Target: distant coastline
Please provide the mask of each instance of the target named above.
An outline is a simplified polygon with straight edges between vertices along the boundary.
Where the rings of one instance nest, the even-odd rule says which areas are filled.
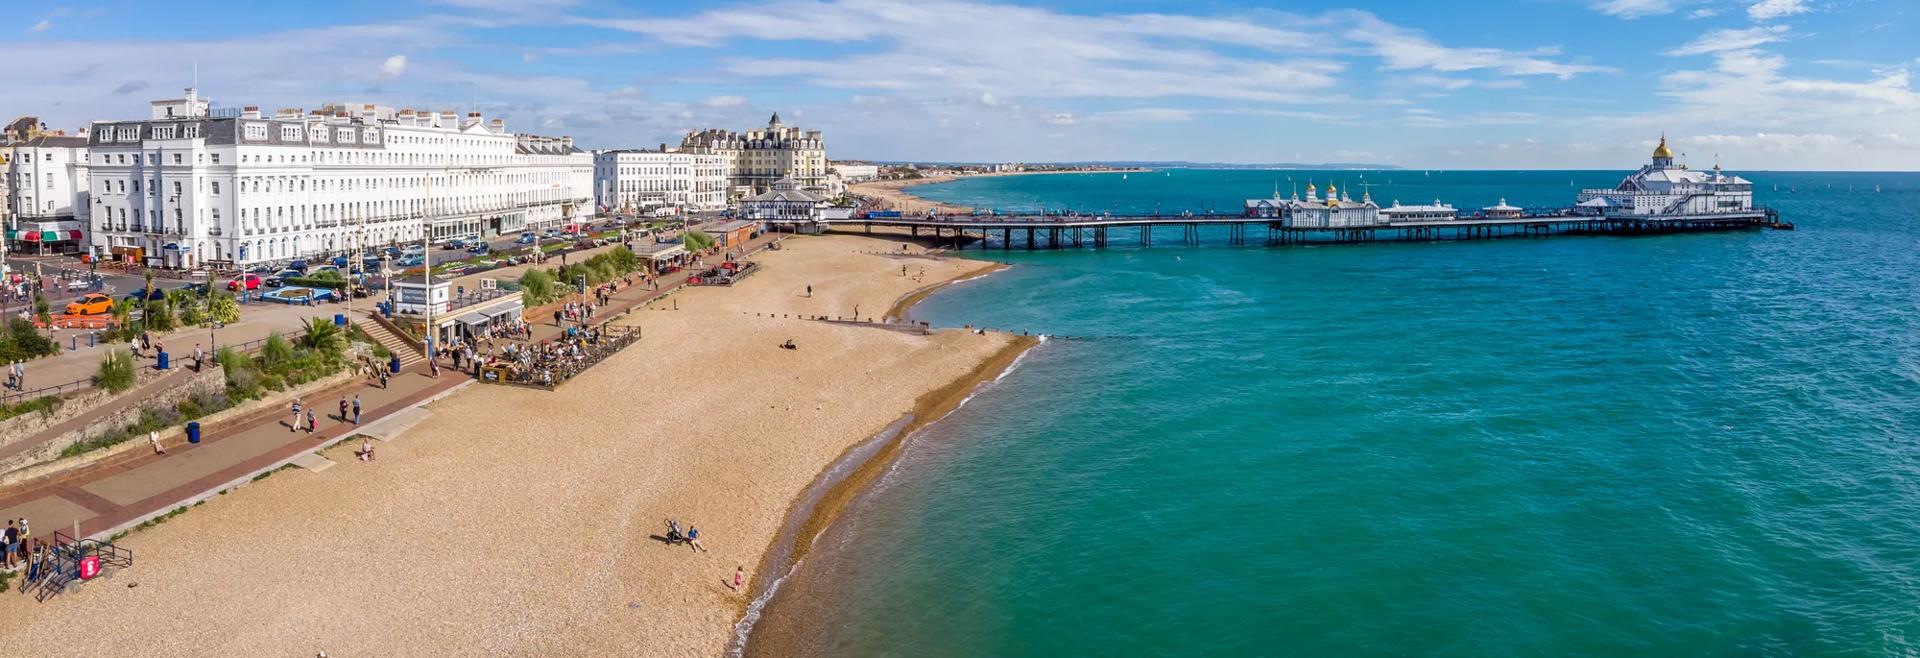
[[[929,211],[944,213],[955,212],[969,212],[973,208],[933,201],[907,191],[907,188],[966,179],[1013,176],[1079,174],[1089,175],[1139,173],[1151,171],[1145,168],[1122,169],[1018,171],[1014,172],[994,172],[963,174],[937,173],[924,175],[919,178],[878,180],[859,183],[848,186],[849,192],[866,197],[881,210],[895,210],[908,214],[923,214]]]

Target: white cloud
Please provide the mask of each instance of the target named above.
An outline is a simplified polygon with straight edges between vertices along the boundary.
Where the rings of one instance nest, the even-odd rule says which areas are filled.
[[[1190,121],[1195,115],[1193,110],[1170,108],[1139,108],[1096,113],[1088,117],[1088,121],[1120,123],[1170,122]]]
[[[383,75],[390,78],[402,75],[405,71],[407,66],[408,60],[405,55],[395,55],[385,59],[381,66],[381,71]]]
[[[1805,0],[1762,0],[1748,7],[1748,15],[1755,20],[1769,20],[1786,16],[1804,13],[1811,11],[1805,4]]]
[[[42,19],[29,28],[29,32],[36,33],[42,33],[47,31],[54,27],[54,24],[49,20]]]
[[[1537,55],[1493,48],[1452,48],[1436,44],[1417,31],[1385,22],[1365,11],[1336,12],[1340,24],[1350,26],[1345,35],[1348,39],[1366,46],[1391,69],[1416,69],[1427,68],[1444,72],[1490,70],[1509,75],[1522,76],[1548,75],[1561,79],[1568,79],[1580,74],[1611,71],[1611,67],[1557,62]]]
[[[1691,12],[1686,16],[1690,19],[1699,19],[1712,17],[1719,14],[1718,9],[1708,8],[1700,8]]]
[[[1723,29],[1705,33],[1691,42],[1678,48],[1668,51],[1669,55],[1684,56],[1748,49],[1761,45],[1781,40],[1789,31],[1788,26],[1781,25],[1761,26],[1746,29]]]
[[[734,95],[721,95],[708,98],[704,103],[708,107],[719,108],[742,107],[748,102],[745,97]]]
[[[1670,14],[1675,11],[1680,4],[1674,0],[1601,0],[1591,5],[1592,8],[1605,14],[1629,20],[1646,16]]]

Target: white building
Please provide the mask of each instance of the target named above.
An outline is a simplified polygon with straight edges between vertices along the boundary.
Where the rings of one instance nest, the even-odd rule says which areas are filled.
[[[739,192],[750,194],[765,191],[775,182],[783,178],[794,178],[804,190],[825,191],[828,166],[821,132],[817,130],[808,131],[784,125],[776,112],[765,129],[739,133],[718,129],[710,129],[688,133],[681,145],[680,151],[723,155],[729,160],[730,184]]]
[[[1348,196],[1340,194],[1336,185],[1329,185],[1325,199],[1318,197],[1316,185],[1308,183],[1305,200],[1296,195],[1288,199],[1249,199],[1245,201],[1244,216],[1278,219],[1281,225],[1290,228],[1350,228],[1381,225],[1385,223],[1378,206],[1370,200],[1370,194],[1363,194],[1362,200],[1355,202]]]
[[[1585,213],[1606,216],[1660,217],[1754,212],[1751,182],[1738,176],[1724,174],[1716,163],[1711,172],[1690,170],[1685,165],[1675,166],[1672,152],[1663,136],[1652,155],[1651,161],[1612,189],[1586,189],[1578,194],[1576,207]]]
[[[463,236],[512,234],[522,230],[592,219],[592,156],[574,147],[570,139],[508,133],[502,120],[484,121],[479,113],[432,112],[365,104],[332,104],[310,113],[291,108],[268,116],[251,106],[239,112],[214,111],[190,88],[184,98],[155,101],[147,121],[96,122],[91,131],[92,244],[98,256],[165,267],[242,266],[338,253],[353,249],[429,239],[439,241]]]
[[[1390,206],[1379,209],[1380,217],[1387,223],[1402,223],[1444,221],[1457,219],[1457,209],[1436,199],[1432,204],[1412,205],[1402,205],[1396,199]]]
[[[88,205],[88,137],[46,131],[35,117],[22,117],[6,127],[4,145],[0,147],[0,178],[4,178],[5,212],[8,247],[10,251],[32,253],[80,251],[86,245],[85,234]]]
[[[596,201],[602,210],[635,213],[664,208],[703,211],[725,209],[727,202],[729,160],[727,156],[716,154],[663,151],[631,150],[600,151],[594,154],[594,186]]]
[[[870,164],[839,162],[831,164],[831,169],[840,174],[843,183],[848,184],[877,180],[879,175],[878,166]]]

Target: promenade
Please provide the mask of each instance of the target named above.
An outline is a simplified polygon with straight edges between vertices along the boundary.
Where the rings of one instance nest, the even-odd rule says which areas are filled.
[[[50,538],[57,529],[81,537],[112,534],[170,510],[245,483],[258,474],[279,467],[337,441],[389,421],[406,423],[403,413],[473,380],[444,366],[438,379],[428,376],[428,365],[420,362],[390,380],[386,388],[357,379],[305,397],[303,402],[321,412],[318,432],[289,430],[289,408],[269,408],[204,433],[201,443],[176,446],[163,455],[142,450],[51,478],[0,491],[0,518],[27,518],[39,536]],[[659,277],[657,289],[639,284],[620,289],[589,321],[596,324],[671,293],[695,271],[689,269]],[[89,421],[114,410],[140,404],[145,396],[128,395],[43,433],[44,437]],[[531,317],[532,343],[557,338],[565,330],[547,318]],[[356,397],[363,403],[360,425],[336,416],[339,399]],[[184,368],[143,385],[143,390],[166,386],[186,375]],[[741,250],[748,254],[762,249],[777,236],[770,234],[752,240]],[[37,442],[25,441],[7,449],[15,453]],[[584,259],[593,252],[573,255]]]

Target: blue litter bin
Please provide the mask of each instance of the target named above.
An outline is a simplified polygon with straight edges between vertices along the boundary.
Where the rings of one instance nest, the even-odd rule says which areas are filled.
[[[343,314],[335,314],[334,319],[334,323],[337,326],[344,326],[347,324],[346,320],[346,316]]]
[[[390,359],[389,366],[391,374],[397,375],[401,369],[401,361],[398,354],[393,354]]]
[[[170,363],[169,353],[163,351],[157,354],[157,361],[156,368],[159,370],[165,370],[169,369]]]
[[[186,424],[186,432],[189,443],[196,444],[200,442],[201,434],[201,424],[197,421],[193,421]]]

